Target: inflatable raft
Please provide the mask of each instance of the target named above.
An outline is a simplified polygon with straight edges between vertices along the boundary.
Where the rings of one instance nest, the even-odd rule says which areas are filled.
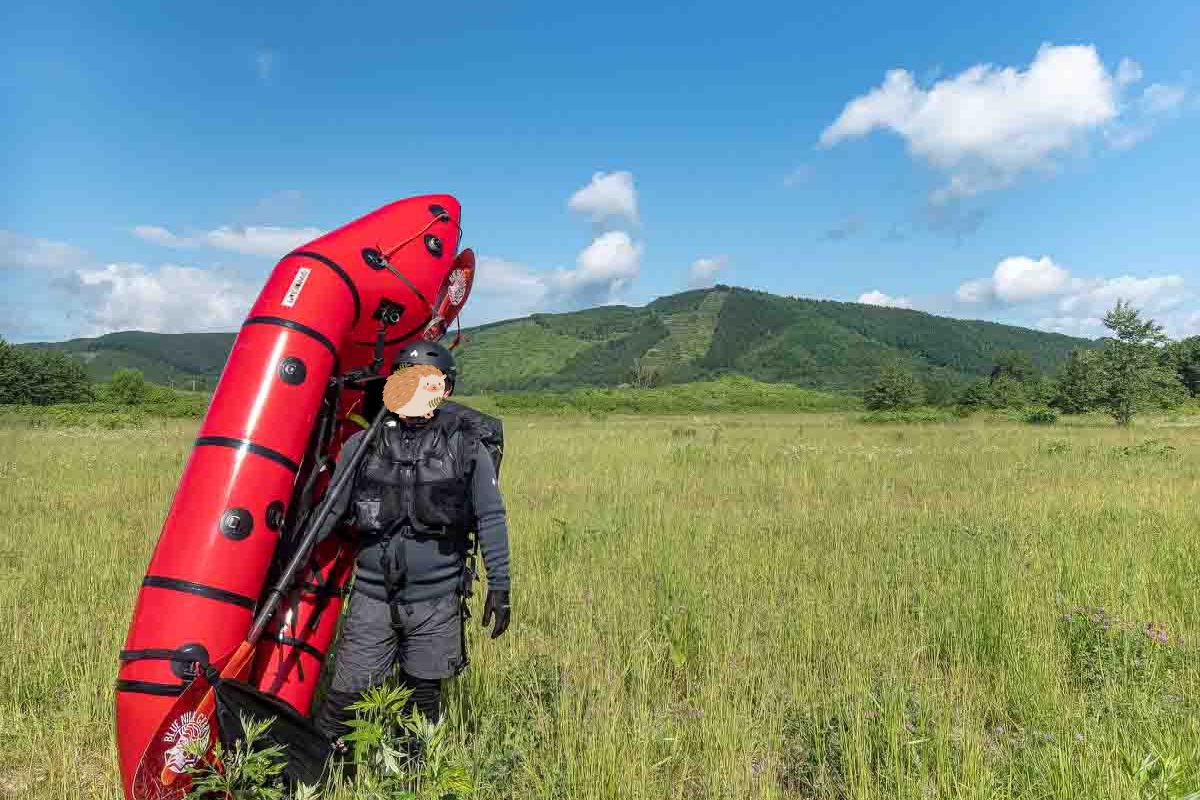
[[[207,719],[172,720],[165,734],[166,717],[195,674],[196,660],[218,661],[241,644],[272,572],[288,554],[288,537],[303,521],[324,486],[341,443],[357,426],[340,424],[359,409],[363,394],[352,376],[391,362],[406,341],[441,337],[465,303],[475,274],[472,251],[460,252],[460,203],[450,195],[431,195],[394,202],[287,254],[276,265],[241,328],[197,436],[139,592],[116,681],[116,733],[123,787],[128,800],[155,800],[132,782],[140,761],[149,753],[183,772],[185,744],[210,732]],[[354,560],[348,548],[331,536],[314,552],[301,581],[258,644],[251,681],[306,714],[337,625],[343,591]]]

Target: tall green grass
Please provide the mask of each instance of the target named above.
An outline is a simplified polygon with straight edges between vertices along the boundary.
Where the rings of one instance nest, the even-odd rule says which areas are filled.
[[[447,711],[452,751],[468,764],[481,798],[1179,798],[1200,787],[1200,630],[1198,509],[1200,427],[1174,419],[1169,425],[1041,427],[999,420],[913,426],[859,423],[855,415],[514,416],[508,419],[503,481],[513,541],[514,627],[494,643],[472,629],[472,667],[451,686]],[[121,431],[0,428],[0,789],[0,797],[117,798],[110,687],[133,599],[191,441],[195,424],[160,422],[150,429]]]

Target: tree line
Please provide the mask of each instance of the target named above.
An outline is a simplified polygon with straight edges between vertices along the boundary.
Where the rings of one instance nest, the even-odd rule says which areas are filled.
[[[1142,320],[1140,312],[1127,302],[1119,301],[1102,320],[1109,333],[1097,349],[1075,349],[1053,377],[1041,374],[1026,354],[1016,351],[999,354],[990,375],[955,393],[947,393],[945,387],[933,382],[920,382],[908,368],[898,364],[886,364],[864,395],[864,405],[873,410],[903,410],[924,404],[955,405],[965,409],[1003,409],[1046,408],[1069,414],[1100,412],[1110,415],[1118,425],[1129,425],[1139,411],[1172,408],[1200,395],[1200,335],[1172,342],[1154,320]]]
[[[0,405],[31,405],[40,406],[85,403],[101,400],[124,405],[139,405],[152,397],[153,389],[139,370],[125,369],[116,371],[102,392],[92,383],[81,362],[62,353],[50,350],[34,350],[13,345],[0,337]]]

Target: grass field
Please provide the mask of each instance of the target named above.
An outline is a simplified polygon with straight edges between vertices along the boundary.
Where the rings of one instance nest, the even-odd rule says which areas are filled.
[[[1125,431],[1098,424],[1040,428],[996,421],[917,426],[861,425],[852,414],[695,417],[510,417],[503,479],[514,546],[514,627],[495,643],[474,632],[471,669],[450,690],[449,725],[486,798],[1183,798],[1200,787],[1200,519],[1200,427],[1146,423]],[[194,434],[195,423],[164,421],[139,430],[0,429],[0,798],[117,798],[110,687],[135,594]]]

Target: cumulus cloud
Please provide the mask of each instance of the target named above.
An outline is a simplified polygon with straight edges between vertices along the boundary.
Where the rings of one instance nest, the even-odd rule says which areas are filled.
[[[1025,256],[1012,256],[1000,261],[989,278],[971,280],[961,284],[957,291],[957,298],[964,303],[984,303],[993,302],[1016,304],[1063,294],[1071,287],[1072,281],[1069,271],[1053,262],[1047,255],[1035,260]]]
[[[1129,300],[1138,306],[1160,311],[1171,309],[1185,299],[1185,280],[1179,275],[1150,277],[1084,278],[1073,276],[1070,271],[1046,256],[1036,260],[1022,255],[1001,259],[990,277],[963,282],[957,292],[958,299],[965,303],[994,303],[1018,305],[1055,297],[1059,312],[1072,316],[1101,316],[1120,299]]]
[[[617,229],[600,233],[577,255],[574,266],[549,269],[536,269],[524,264],[492,256],[480,256],[470,315],[473,320],[489,321],[522,316],[535,312],[568,310],[603,303],[618,302],[622,294],[640,274],[643,245],[625,231]],[[635,225],[638,220],[636,193],[631,172],[596,172],[588,185],[575,192],[568,200],[569,209],[589,216],[597,224],[613,219]]]
[[[170,264],[153,268],[136,262],[102,263],[82,248],[67,243],[33,237],[9,231],[0,231],[0,267],[23,272],[21,280],[35,279],[46,289],[43,297],[27,298],[23,336],[43,325],[47,335],[97,335],[119,330],[134,329],[158,332],[174,332],[235,329],[243,319],[260,286],[215,270]],[[165,229],[157,229],[146,236],[164,238]]]
[[[698,258],[689,266],[687,284],[689,289],[703,288],[713,284],[717,275],[728,263],[728,257],[723,255],[715,258]]]
[[[622,293],[640,273],[642,246],[634,241],[624,231],[612,231],[599,236],[577,255],[575,267],[540,270],[509,260],[488,256],[480,256],[470,310],[473,318],[489,321],[525,315],[539,311],[559,311],[618,301]]]
[[[16,269],[39,270],[51,273],[59,273],[73,268],[88,261],[89,256],[83,249],[67,243],[34,237],[7,230],[0,230],[0,269]]]
[[[1009,185],[1019,175],[1032,169],[1052,169],[1054,156],[1075,147],[1088,132],[1102,128],[1119,114],[1118,80],[1108,73],[1093,46],[1056,46],[1044,44],[1026,70],[981,63],[923,89],[909,70],[891,69],[881,85],[847,103],[837,119],[822,132],[819,143],[826,147],[879,130],[890,130],[904,139],[911,154],[947,174],[947,183],[932,195],[936,203]],[[1125,68],[1124,80],[1132,80],[1133,63]]]
[[[1098,336],[1103,334],[1102,317],[1120,300],[1128,301],[1144,313],[1162,323],[1172,335],[1189,335],[1200,317],[1192,310],[1198,299],[1182,275],[1172,274],[1156,276],[1079,277],[1047,256],[1035,260],[1022,255],[1003,259],[998,263],[991,276],[967,281],[959,285],[956,296],[960,303],[976,306],[989,306],[1004,314],[1015,314],[1042,328],[1075,335]]]
[[[1185,279],[1179,275],[1145,277],[1123,276],[1105,279],[1075,279],[1070,289],[1058,302],[1058,310],[1071,316],[1100,317],[1115,305],[1118,299],[1127,301],[1139,308],[1149,312],[1168,312],[1179,307],[1189,299]]]
[[[242,281],[207,270],[171,264],[154,269],[138,263],[119,262],[93,268],[80,269],[75,273],[82,302],[82,314],[88,325],[85,336],[130,329],[157,332],[181,332],[235,329],[245,316],[258,288]]]
[[[1004,258],[995,268],[992,279],[992,290],[997,298],[1003,302],[1017,303],[1061,293],[1067,286],[1070,279],[1069,272],[1056,264],[1048,257],[1044,256],[1037,260],[1022,256]]]
[[[289,251],[322,235],[323,230],[312,227],[288,227],[267,225],[255,226],[225,226],[192,235],[177,234],[164,227],[151,225],[140,225],[133,228],[134,235],[145,241],[165,247],[182,249],[203,246],[250,255],[281,257]]]
[[[575,268],[555,270],[555,282],[559,290],[567,296],[583,301],[593,297],[611,300],[624,289],[639,275],[642,247],[634,242],[625,231],[612,231],[598,237],[577,256]]]
[[[618,171],[613,173],[596,172],[588,185],[575,192],[568,200],[568,207],[572,210],[589,216],[596,224],[611,218],[623,219],[635,225],[638,221],[637,199],[632,173],[627,171]]]
[[[856,302],[864,304],[908,309],[912,308],[912,301],[906,297],[895,297],[878,290],[875,290],[861,294],[858,298]]]

